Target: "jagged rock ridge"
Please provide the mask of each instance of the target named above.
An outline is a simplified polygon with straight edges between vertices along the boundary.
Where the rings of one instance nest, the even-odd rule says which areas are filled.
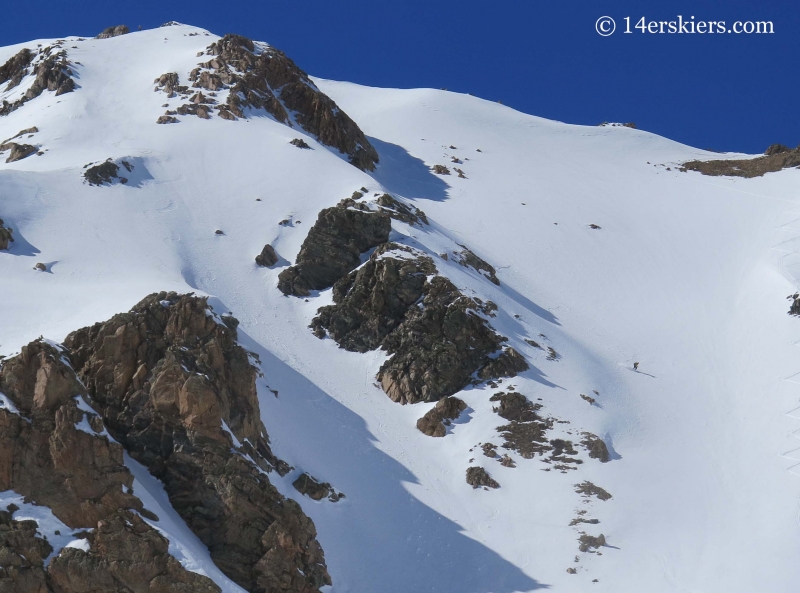
[[[373,170],[379,159],[378,154],[354,121],[312,83],[309,76],[281,51],[238,35],[229,34],[208,47],[206,54],[213,57],[191,72],[190,79],[194,87],[214,92],[224,89],[229,89],[226,104],[216,106],[220,116],[230,120],[243,116],[246,108],[263,109],[280,122],[290,126],[296,124],[324,144],[338,150],[349,157],[350,163],[364,170]]]
[[[282,474],[290,469],[273,455],[261,420],[255,386],[256,371],[245,351],[236,342],[235,321],[214,316],[203,298],[162,293],[149,296],[127,313],[70,334],[65,342],[75,368],[87,387],[93,405],[100,412],[110,434],[162,482],[174,508],[209,549],[212,559],[229,577],[249,591],[280,591],[309,593],[330,582],[313,524],[296,503],[281,496],[269,481],[266,474],[276,468]]]
[[[35,78],[28,89],[19,98],[12,102],[4,100],[0,108],[0,116],[5,116],[19,108],[26,103],[42,94],[46,90],[55,91],[56,96],[73,91],[75,86],[66,50],[59,49],[61,44],[57,43],[41,49],[36,54],[27,48],[21,50],[0,67],[0,84],[9,83],[4,90],[8,91],[20,85],[27,76],[31,75],[31,68]]]

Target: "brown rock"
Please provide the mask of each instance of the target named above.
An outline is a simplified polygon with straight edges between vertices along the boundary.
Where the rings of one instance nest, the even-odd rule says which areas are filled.
[[[5,163],[9,163],[21,160],[37,152],[37,147],[30,145],[11,142],[1,145],[0,149],[10,149],[10,153]]]
[[[4,226],[4,223],[2,219],[0,219],[0,250],[5,250],[9,248],[9,243],[14,241],[13,236],[13,230]]]
[[[313,523],[294,502],[281,496],[264,473],[276,469],[283,474],[291,469],[272,454],[261,418],[255,384],[257,374],[246,351],[236,343],[235,325],[212,315],[204,298],[172,293],[152,294],[127,313],[70,334],[66,341],[71,359],[111,435],[162,482],[174,508],[209,549],[212,559],[226,575],[246,589],[309,593],[330,582]],[[239,449],[246,458],[230,450],[235,445],[223,426],[223,421],[243,445]]]
[[[255,259],[256,263],[260,266],[266,267],[270,267],[276,264],[279,260],[279,258],[273,247],[269,244],[266,244],[259,255]]]
[[[161,124],[178,123],[179,121],[176,117],[168,115],[161,115],[157,120],[156,124]]]
[[[118,25],[116,26],[108,27],[95,37],[95,39],[105,39],[114,37],[122,35],[129,33],[129,28],[125,25]]]
[[[466,482],[475,489],[482,487],[496,489],[501,486],[493,479],[491,477],[486,470],[480,467],[469,467],[466,472]]]
[[[34,269],[38,271],[47,271],[47,265],[41,262],[39,262],[35,264]]]
[[[416,423],[417,429],[429,436],[438,437],[444,437],[446,434],[446,424],[450,425],[450,421],[458,418],[461,412],[467,408],[467,405],[464,401],[452,396],[448,396],[439,400],[434,407],[430,410],[421,418]]]

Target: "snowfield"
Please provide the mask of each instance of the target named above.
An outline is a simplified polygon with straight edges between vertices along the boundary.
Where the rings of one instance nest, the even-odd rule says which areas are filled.
[[[40,335],[60,342],[71,331],[125,311],[152,291],[171,290],[208,295],[216,312],[237,316],[241,345],[259,355],[264,376],[259,382],[261,411],[275,454],[296,468],[284,478],[270,473],[270,480],[313,518],[333,582],[331,593],[508,593],[545,589],[556,592],[740,593],[797,591],[800,578],[800,320],[787,316],[787,296],[800,288],[800,170],[786,170],[752,179],[710,177],[676,170],[684,160],[746,157],[717,155],[626,127],[585,127],[544,120],[474,97],[444,91],[381,89],[315,78],[315,83],[358,124],[382,157],[376,172],[364,173],[307,134],[255,111],[237,122],[184,116],[178,124],[155,125],[167,102],[174,109],[180,102],[152,89],[154,78],[177,71],[182,83],[216,35],[182,24],[103,40],[67,38],[64,47],[75,66],[76,91],[58,96],[48,91],[0,120],[0,141],[34,125],[40,130],[27,140],[45,154],[0,165],[0,215],[16,240],[0,257],[0,354],[9,356]],[[423,251],[462,291],[500,306],[492,325],[531,363],[531,369],[503,383],[543,406],[542,413],[563,420],[548,436],[579,441],[582,430],[603,437],[612,455],[607,464],[581,453],[582,464],[565,474],[511,452],[517,468],[504,467],[481,452],[481,443],[502,444],[489,396],[498,391],[482,385],[457,394],[470,406],[439,440],[421,434],[414,424],[433,404],[399,405],[387,398],[374,379],[385,352],[350,353],[307,329],[318,308],[331,302],[330,289],[305,299],[283,296],[276,288],[278,273],[293,261],[318,213],[363,187],[371,194],[387,192],[425,211],[432,224],[414,227],[393,221],[393,239]],[[220,573],[143,467],[133,470],[161,520],[173,554],[189,569],[211,577],[226,591],[242,591]],[[129,183],[98,187],[83,184],[84,165],[111,158],[134,164]],[[347,494],[337,504],[305,498],[290,485],[304,471]],[[438,254],[460,249],[463,244],[496,268],[500,286]],[[470,465],[483,465],[502,486],[496,490],[472,489],[463,476]],[[606,501],[580,496],[573,486],[588,479],[614,496]],[[578,552],[580,531],[607,538],[600,554]],[[283,259],[273,268],[259,268],[253,260],[267,242]],[[569,525],[582,509],[600,524]],[[24,46],[0,48],[1,64]],[[555,361],[524,339],[555,349]],[[449,177],[431,173],[436,163],[452,168]],[[313,150],[291,147],[292,138],[303,138]],[[24,88],[0,93],[0,99],[14,100]],[[579,394],[597,398],[591,406]]]

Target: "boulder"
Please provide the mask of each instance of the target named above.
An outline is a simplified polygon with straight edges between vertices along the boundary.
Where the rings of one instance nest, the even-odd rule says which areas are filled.
[[[0,148],[5,148],[10,149],[10,153],[5,163],[9,163],[21,160],[37,152],[38,148],[36,146],[11,142],[2,145]]]
[[[500,487],[499,483],[492,478],[488,472],[481,467],[471,467],[466,470],[466,482],[475,489],[482,487],[496,489]]]
[[[439,400],[436,405],[417,421],[416,425],[418,430],[429,436],[436,437],[444,437],[446,434],[446,425],[449,425],[451,420],[457,419],[463,411],[467,408],[467,404],[462,400],[452,396],[448,396]]]
[[[361,263],[360,257],[362,253],[387,241],[391,228],[391,219],[387,214],[358,211],[339,206],[322,210],[302,245],[294,266],[289,267],[279,275],[278,287],[285,295],[308,296],[311,290],[320,290],[331,287],[334,283]]]
[[[4,223],[2,219],[0,219],[0,250],[4,250],[8,249],[10,243],[14,241],[13,234],[13,230],[4,226]]]
[[[279,261],[279,257],[274,249],[270,244],[266,244],[259,255],[255,259],[256,263],[260,266],[265,267],[270,267],[274,265]]]

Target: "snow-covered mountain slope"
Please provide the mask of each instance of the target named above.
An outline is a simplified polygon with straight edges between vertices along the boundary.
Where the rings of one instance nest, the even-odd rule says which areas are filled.
[[[0,353],[10,355],[40,335],[60,341],[71,331],[125,311],[150,293],[165,290],[205,294],[216,311],[238,317],[240,343],[260,357],[263,375],[258,384],[262,417],[276,454],[296,468],[283,478],[271,473],[270,481],[314,520],[335,592],[511,593],[516,591],[711,592],[794,591],[800,581],[798,493],[800,489],[800,364],[796,363],[800,322],[786,314],[785,296],[800,288],[800,171],[790,169],[752,179],[713,177],[676,170],[686,160],[724,158],[626,127],[584,127],[543,120],[473,97],[441,91],[380,89],[316,79],[314,83],[357,123],[381,158],[375,172],[363,172],[309,134],[254,109],[235,121],[184,116],[177,124],[155,124],[165,107],[176,109],[181,101],[153,91],[153,80],[170,71],[187,78],[215,36],[194,27],[179,25],[99,40],[64,38],[76,89],[60,96],[46,91],[0,119],[0,140],[35,126],[39,131],[22,140],[43,154],[0,165],[0,216],[15,235],[9,251],[0,251]],[[558,471],[539,457],[528,459],[509,451],[517,467],[506,467],[481,452],[482,443],[503,444],[490,397],[499,390],[484,382],[457,393],[469,407],[442,438],[427,437],[414,424],[433,404],[398,405],[388,398],[374,380],[386,352],[346,352],[330,339],[318,340],[307,327],[319,308],[332,302],[331,290],[315,291],[307,299],[284,296],[277,288],[278,274],[293,262],[318,214],[364,186],[369,197],[386,192],[426,212],[430,225],[393,224],[392,240],[420,249],[464,293],[499,305],[491,324],[532,367],[500,385],[542,405],[542,414],[559,420],[546,438],[579,441],[584,430],[602,437],[612,455],[606,464],[580,451],[577,469]],[[94,187],[84,182],[85,165],[110,159],[132,163],[128,182]],[[347,496],[337,503],[311,501],[291,486],[302,471],[328,482]],[[440,254],[461,250],[461,244],[495,267],[500,285]],[[174,544],[187,531],[172,514],[165,519],[172,546],[193,551],[189,571],[206,562],[195,540]],[[465,470],[474,464],[485,467],[501,488],[473,489],[464,481]],[[259,268],[253,260],[267,242],[282,257],[274,268]],[[598,553],[579,552],[578,536],[581,532],[606,538]],[[574,491],[587,480],[613,496],[604,501]],[[26,47],[53,45],[51,39],[0,49],[0,64]],[[309,151],[288,144],[295,137],[309,143]],[[0,93],[10,103],[24,88]],[[450,168],[450,176],[432,173],[436,164]],[[596,519],[600,523],[569,525],[575,518]]]

